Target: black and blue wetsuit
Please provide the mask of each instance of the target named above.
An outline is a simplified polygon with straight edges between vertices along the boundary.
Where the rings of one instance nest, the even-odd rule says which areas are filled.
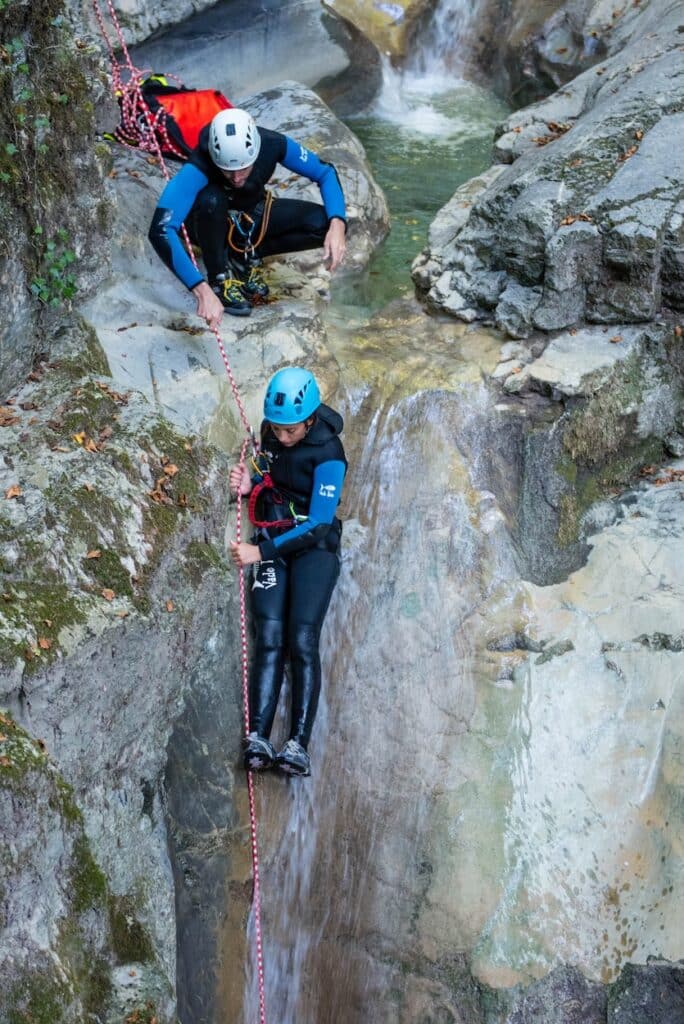
[[[232,186],[211,159],[208,149],[208,125],[200,133],[200,141],[189,160],[163,190],[150,227],[149,238],[158,255],[189,290],[205,279],[185,251],[180,232],[181,226],[187,218],[190,235],[200,246],[210,283],[225,272],[228,253],[226,236],[229,214],[234,211],[248,213],[254,222],[253,237],[258,237],[267,184],[278,164],[317,183],[324,205],[301,200],[277,198],[271,208],[266,234],[253,255],[260,257],[322,246],[331,218],[346,220],[344,196],[335,168],[288,136],[259,126],[261,145],[257,159],[245,184],[238,188]]]
[[[258,520],[274,522],[294,514],[299,521],[293,526],[261,527],[256,538],[263,560],[254,566],[251,597],[256,636],[250,683],[250,730],[266,738],[270,736],[283,678],[286,656],[289,652],[292,685],[291,736],[306,749],[314,722],[321,688],[319,645],[320,631],[339,572],[339,546],[342,528],[336,513],[347,465],[339,435],[343,425],[342,416],[325,405],[319,406],[314,423],[302,441],[289,448],[280,444],[267,427],[262,429],[262,452],[267,458],[274,489],[262,492]]]

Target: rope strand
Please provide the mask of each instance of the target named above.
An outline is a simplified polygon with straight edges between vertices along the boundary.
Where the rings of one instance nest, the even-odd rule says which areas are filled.
[[[115,133],[117,139],[132,148],[140,148],[155,155],[166,180],[170,179],[156,130],[161,133],[165,144],[172,148],[163,118],[154,118],[142,95],[141,83],[149,72],[143,73],[133,65],[112,1],[105,0],[125,62],[129,81],[122,82],[121,68],[108,35],[98,0],[93,0],[93,8],[110,56],[111,65],[112,90],[120,100],[123,131],[130,133],[129,138],[142,140],[136,147]],[[252,772],[247,772],[253,882],[253,903],[255,927],[255,946],[259,1001],[259,1024],[266,1024],[265,980],[261,918],[261,895],[254,776]],[[258,452],[258,441],[247,417],[244,405],[218,329],[213,327],[213,331],[228,378],[233,396],[246,433],[242,445],[239,464],[241,468],[245,465],[247,448],[251,444],[254,454]],[[247,623],[245,584],[243,571],[238,573],[240,613],[240,637],[245,737],[249,732],[249,705]],[[240,543],[242,528],[242,502],[237,500],[236,539]],[[185,225],[182,225],[182,237],[196,268],[197,262]],[[146,131],[141,131],[139,111],[144,119]]]

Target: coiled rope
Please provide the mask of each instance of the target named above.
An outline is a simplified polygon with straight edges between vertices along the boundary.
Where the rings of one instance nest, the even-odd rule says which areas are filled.
[[[93,0],[93,9],[110,57],[112,90],[120,101],[122,116],[122,134],[116,138],[125,145],[152,153],[157,158],[164,177],[170,179],[157,134],[157,129],[170,147],[174,148],[167,134],[164,119],[152,115],[142,94],[141,83],[150,72],[142,72],[133,65],[112,1],[106,0],[109,16],[116,32],[119,47],[124,59],[127,81],[122,80],[122,69],[110,40],[98,0]],[[255,948],[259,1003],[259,1024],[266,1024],[265,987],[262,931],[261,926],[261,898],[254,774],[247,772],[253,881],[253,906],[255,930]],[[247,449],[250,443],[255,454],[259,451],[256,436],[251,426],[218,329],[212,327],[228,377],[235,402],[246,433],[242,445],[239,464],[241,468],[245,465]],[[240,615],[241,662],[245,737],[249,734],[249,704],[247,622],[244,573],[238,572]],[[236,525],[236,540],[240,543],[242,527],[242,505],[238,495]],[[184,224],[181,233],[193,263],[197,266],[196,258]],[[142,113],[147,130],[141,130],[140,113]],[[133,147],[126,139],[139,140],[139,144]]]

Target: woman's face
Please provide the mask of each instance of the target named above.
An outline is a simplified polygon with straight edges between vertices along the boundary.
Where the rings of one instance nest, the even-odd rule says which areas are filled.
[[[285,447],[292,447],[302,440],[307,434],[310,424],[310,420],[299,423],[290,425],[279,425],[270,423],[270,429],[278,441]]]

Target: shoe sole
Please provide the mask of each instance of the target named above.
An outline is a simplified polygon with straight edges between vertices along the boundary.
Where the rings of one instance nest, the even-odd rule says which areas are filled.
[[[265,760],[255,759],[245,763],[245,770],[250,771],[262,771],[273,767],[273,763]]]
[[[292,776],[305,777],[310,777],[311,773],[310,770],[303,770],[292,765],[279,762],[276,762],[276,766],[285,774]]]
[[[237,316],[249,316],[252,312],[252,308],[244,309],[237,309],[224,306],[224,311],[230,315]]]

